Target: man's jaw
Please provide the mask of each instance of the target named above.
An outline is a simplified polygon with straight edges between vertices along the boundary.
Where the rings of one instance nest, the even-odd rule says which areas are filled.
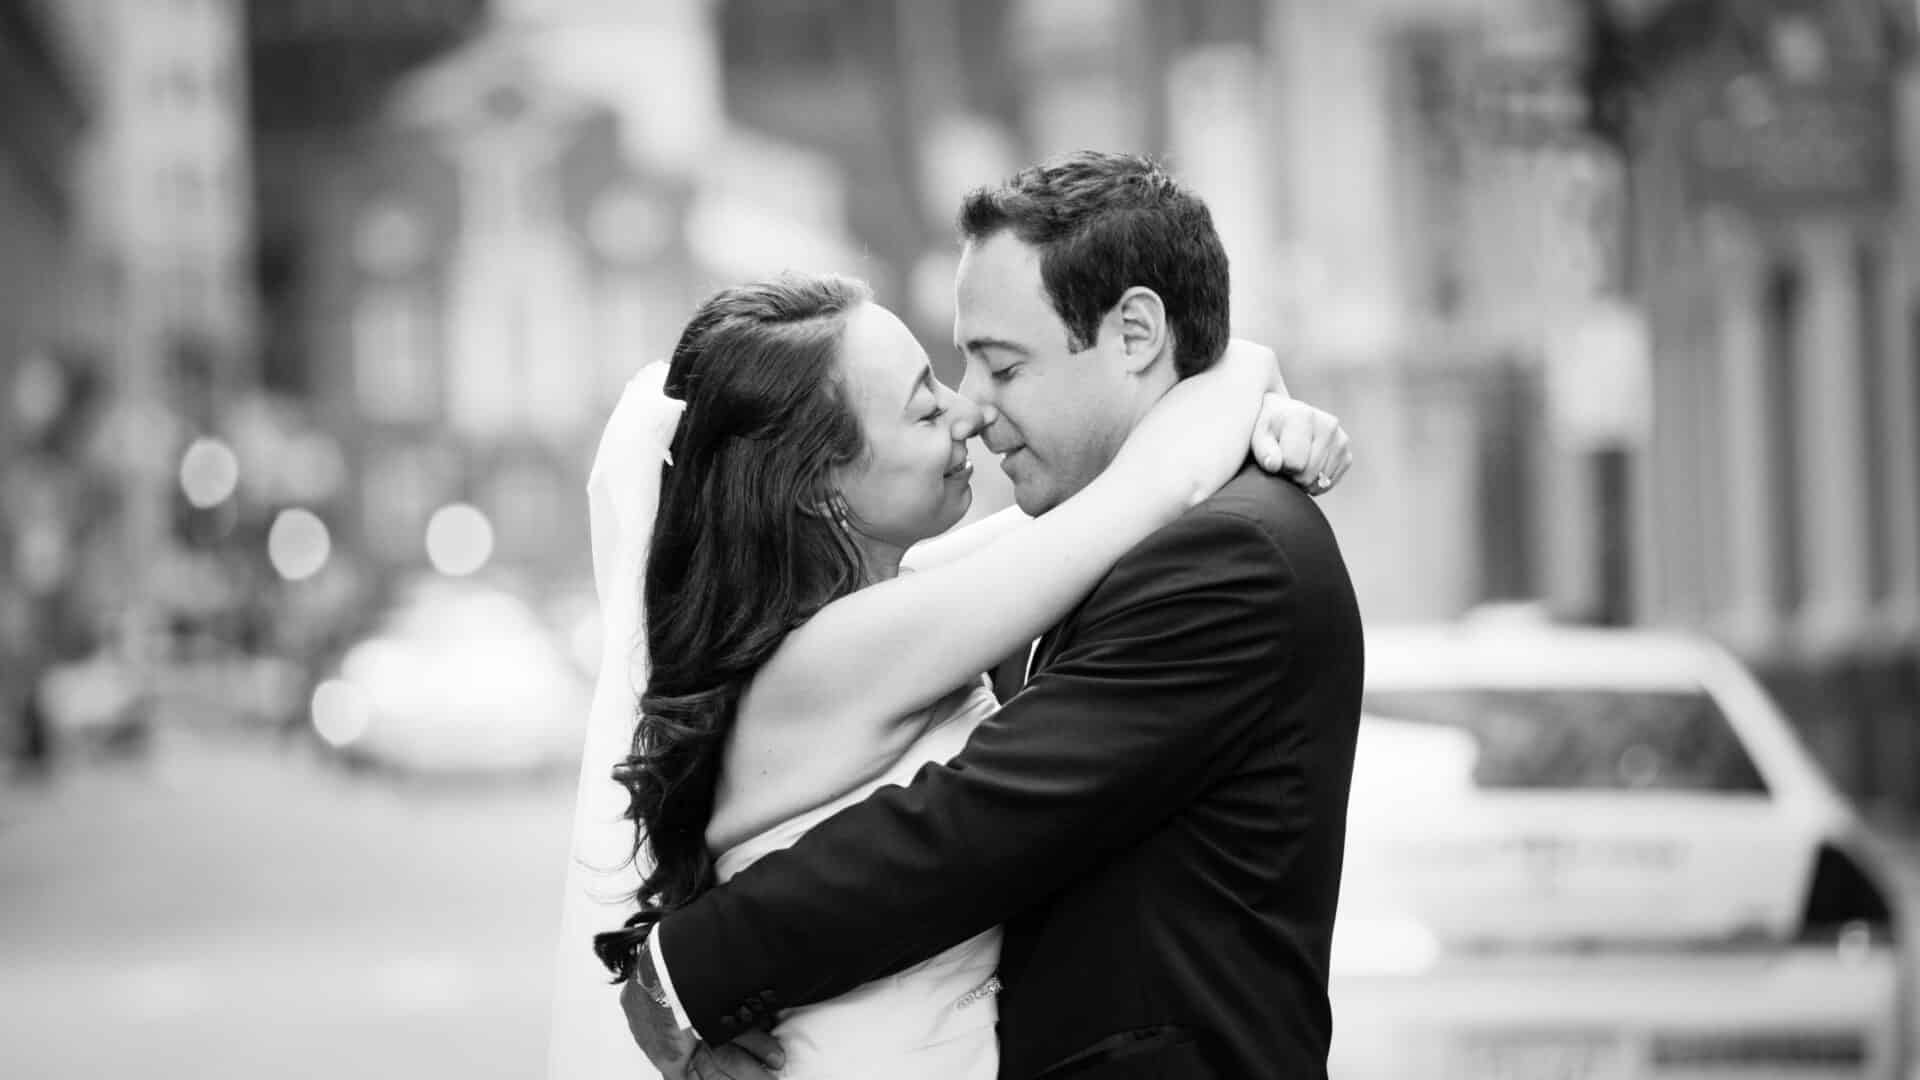
[[[1034,517],[1050,508],[1059,500],[1049,498],[1046,493],[1049,486],[1044,471],[1035,466],[1025,444],[999,452],[1001,471],[1012,484],[1016,503],[1024,513]]]
[[[1036,475],[1025,446],[1021,444],[998,454],[1001,473],[1012,485],[1017,496],[1025,488],[1031,488],[1039,479]]]

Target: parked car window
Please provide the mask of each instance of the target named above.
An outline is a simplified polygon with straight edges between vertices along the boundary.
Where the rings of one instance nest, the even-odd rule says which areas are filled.
[[[1477,751],[1472,774],[1475,786],[1485,789],[1582,789],[1765,793],[1767,788],[1733,729],[1711,696],[1703,691],[1657,691],[1574,688],[1452,688],[1369,692],[1366,697],[1365,711],[1381,718],[1453,728],[1472,736]]]

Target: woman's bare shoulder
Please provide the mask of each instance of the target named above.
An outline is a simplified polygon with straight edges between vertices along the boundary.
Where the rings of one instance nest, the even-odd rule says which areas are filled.
[[[737,713],[726,745],[706,839],[710,850],[720,852],[792,818],[826,804],[883,775],[958,699],[951,694],[899,724],[875,725],[868,718],[796,714],[778,701],[754,694],[750,686]]]

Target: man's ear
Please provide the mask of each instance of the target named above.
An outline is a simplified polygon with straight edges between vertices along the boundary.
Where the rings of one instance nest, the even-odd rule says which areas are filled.
[[[1118,333],[1126,369],[1130,374],[1145,374],[1172,346],[1172,336],[1163,301],[1154,290],[1143,286],[1135,286],[1126,290],[1108,316]]]

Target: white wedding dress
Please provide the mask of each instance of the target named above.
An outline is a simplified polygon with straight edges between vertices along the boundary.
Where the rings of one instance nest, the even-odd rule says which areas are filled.
[[[782,1012],[774,1033],[788,1055],[780,1080],[993,1080],[997,1076],[996,1001],[1000,932],[997,927],[895,975],[863,985],[835,999]],[[828,803],[772,827],[719,855],[715,874],[723,882],[767,854],[790,846],[812,827],[886,784],[906,785],[925,763],[948,760],[960,751],[978,723],[998,707],[984,677],[944,718],[935,721],[884,774]]]

